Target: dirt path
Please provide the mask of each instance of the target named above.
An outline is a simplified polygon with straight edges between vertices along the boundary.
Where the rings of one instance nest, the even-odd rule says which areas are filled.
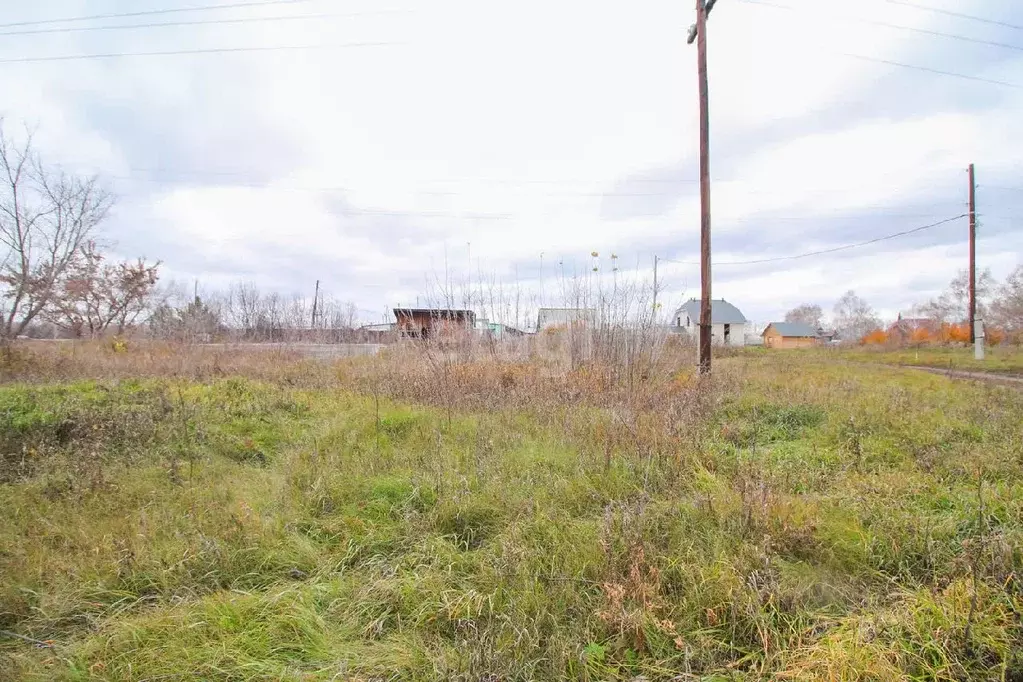
[[[984,372],[949,369],[925,366],[911,365],[892,365],[903,368],[923,371],[956,379],[976,380],[993,382],[1016,386],[1023,388],[1023,376],[1011,374],[1002,374],[990,372]]]

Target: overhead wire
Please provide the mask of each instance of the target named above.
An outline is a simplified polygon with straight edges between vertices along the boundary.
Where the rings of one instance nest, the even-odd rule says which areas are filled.
[[[1016,30],[1023,30],[1023,26],[1002,21],[965,13],[938,8],[921,4],[907,0],[887,0],[890,4],[895,4],[913,8],[920,10],[952,17],[964,19],[987,24],[999,26]]]
[[[978,189],[990,189],[1002,191],[1019,192],[1023,192],[1023,187],[1011,187],[991,185],[985,185],[978,185]]]
[[[821,255],[829,254],[862,247],[928,230],[965,218],[969,217],[969,213],[965,213],[926,225],[882,236],[862,242],[786,256],[741,261],[719,262],[711,262],[715,266],[751,265],[796,260]],[[665,258],[659,258],[663,261],[682,265],[697,266],[699,262],[682,261]]]
[[[246,0],[248,1],[211,5],[206,5],[178,8],[169,8],[129,12],[101,14],[71,17],[11,22],[0,24],[0,28],[9,28],[23,26],[30,26],[110,19],[128,18],[179,13],[214,11],[229,9],[298,4],[308,3],[314,0]]]
[[[184,184],[221,178],[237,178],[242,181],[227,181],[228,186],[235,186],[294,191],[328,192],[345,191],[351,189],[341,186],[274,184],[280,181],[290,181],[290,177],[279,177],[272,181],[254,181],[249,179],[253,173],[234,170],[186,170],[166,168],[133,166],[127,169],[133,176],[110,173],[84,162],[65,162],[66,167],[77,171],[100,175],[119,181],[161,184]],[[614,184],[618,186],[631,184],[676,185],[687,186],[700,184],[698,179],[633,179],[621,183],[582,178],[578,179],[559,178],[537,179],[517,178],[453,177],[416,180],[419,185],[491,184],[519,188],[531,187]],[[643,191],[573,191],[539,192],[545,196],[561,196],[602,198],[609,197],[655,197],[682,198],[686,196],[676,189]],[[846,185],[841,187],[820,188],[802,191],[803,196],[822,194],[844,193],[857,188]],[[442,189],[438,190],[421,190],[420,194],[436,196],[457,196],[465,192]],[[754,181],[734,179],[717,178],[713,181],[719,185],[737,185],[754,184]],[[776,194],[776,190],[745,187],[740,190],[746,194]],[[905,177],[898,172],[874,177],[897,179]]]
[[[851,20],[863,24],[905,31],[928,36],[938,37],[1018,51],[1023,51],[1023,46],[971,37],[958,34],[910,26],[856,16],[843,15],[835,19]],[[795,12],[804,12],[823,16],[827,16],[826,12],[805,7],[796,7],[773,2],[769,0],[739,0],[744,3]]]
[[[306,45],[254,46],[171,50],[144,52],[133,52],[47,56],[35,57],[0,58],[0,64],[27,63],[119,58],[126,57],[153,57],[187,55],[229,54],[238,53],[317,50],[322,49],[344,49],[397,46],[408,44],[404,42],[384,41],[364,42]]]
[[[842,56],[876,63],[956,78],[1016,89],[1023,89],[1023,84],[1020,84],[992,79],[955,72],[941,70],[928,67],[872,57],[864,55],[852,53],[835,53]]]
[[[0,32],[0,36],[13,36],[101,31],[213,25],[239,24],[264,22],[297,21],[332,18],[370,16],[403,13],[405,10],[375,10],[356,12],[322,13],[294,15],[286,15],[266,17],[243,17],[193,20],[166,22],[157,22],[141,24],[127,24],[96,26],[81,26],[34,29]]]
[[[232,188],[236,187],[277,191],[320,193],[324,194],[352,192],[352,188],[340,186],[277,184],[270,182],[229,182],[215,187]],[[613,192],[542,192],[529,195],[538,198],[599,198],[603,199],[624,198],[663,198],[681,200],[687,197],[681,194],[665,192],[651,193],[621,193]],[[870,206],[860,205],[854,209],[859,214],[865,214],[875,217],[898,218],[932,218],[935,212],[922,213],[890,212],[887,205]],[[728,223],[763,222],[801,222],[837,219],[829,215],[819,215],[793,217],[788,215],[772,218],[738,219],[724,221]],[[188,178],[171,180],[123,175],[104,175],[116,181],[131,182],[144,182],[172,186],[186,183]],[[421,190],[413,193],[425,196],[454,197],[463,196],[467,192]],[[653,217],[666,217],[666,212],[635,213],[631,212],[628,218]],[[231,177],[241,176],[241,173],[225,173],[210,172],[215,177],[222,176]],[[467,217],[453,214],[441,214],[427,217]],[[491,214],[476,217],[483,219],[495,219]],[[510,214],[499,214],[500,219],[512,218]],[[834,211],[846,216],[848,211]],[[403,215],[407,212],[398,211],[395,215]],[[415,216],[419,212],[410,212]],[[357,214],[359,209],[352,209]]]
[[[843,52],[834,52],[836,55],[879,64],[912,70],[1015,89],[1023,89],[1023,84],[950,71],[855,53]],[[844,17],[845,18],[868,24],[958,40],[977,44],[981,44],[1019,51],[1023,51],[1023,46],[971,38],[961,35],[930,30],[856,17]],[[802,11],[815,12],[806,8],[799,8],[763,0],[740,0],[746,4],[761,6],[797,12]]]

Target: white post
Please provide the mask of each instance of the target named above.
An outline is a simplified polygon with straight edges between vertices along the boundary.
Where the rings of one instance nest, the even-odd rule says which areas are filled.
[[[979,318],[975,320],[974,328],[975,346],[975,360],[984,360],[984,330],[983,321]]]

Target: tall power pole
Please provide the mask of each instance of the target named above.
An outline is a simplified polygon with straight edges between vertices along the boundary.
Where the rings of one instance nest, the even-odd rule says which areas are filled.
[[[970,163],[968,172],[969,176],[969,327],[971,344],[975,342],[976,300],[976,231],[975,174],[974,164]]]
[[[315,328],[316,323],[318,302],[319,288],[320,282],[318,279],[316,282],[312,310],[312,314],[311,327]]]
[[[658,256],[654,254],[653,279],[653,318],[656,323],[657,317],[657,292],[658,284],[657,280],[658,260]]]
[[[707,18],[717,0],[696,0],[697,19],[695,25],[690,29],[688,43],[697,42],[700,110],[700,177],[701,199],[701,300],[699,344],[699,370],[702,375],[711,372],[712,322],[711,307],[711,218],[710,195],[709,144],[709,100],[707,68]]]

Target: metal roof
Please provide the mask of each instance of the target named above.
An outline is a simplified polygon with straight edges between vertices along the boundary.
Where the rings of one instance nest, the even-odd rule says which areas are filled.
[[[538,312],[538,328],[543,328],[551,326],[566,325],[578,322],[584,322],[593,323],[596,318],[596,310],[591,308],[540,308]]]
[[[711,324],[744,324],[748,321],[737,307],[723,299],[711,300]],[[694,324],[698,323],[700,315],[700,301],[696,299],[691,299],[676,312],[676,318],[683,314],[691,318]]]
[[[783,337],[799,337],[803,338],[810,337],[815,338],[819,335],[811,326],[800,322],[774,322],[768,325],[768,329],[772,327]]]
[[[455,309],[406,308],[394,308],[393,311],[396,316],[401,315],[426,315],[434,317],[471,317],[475,318],[475,313],[469,310]]]

